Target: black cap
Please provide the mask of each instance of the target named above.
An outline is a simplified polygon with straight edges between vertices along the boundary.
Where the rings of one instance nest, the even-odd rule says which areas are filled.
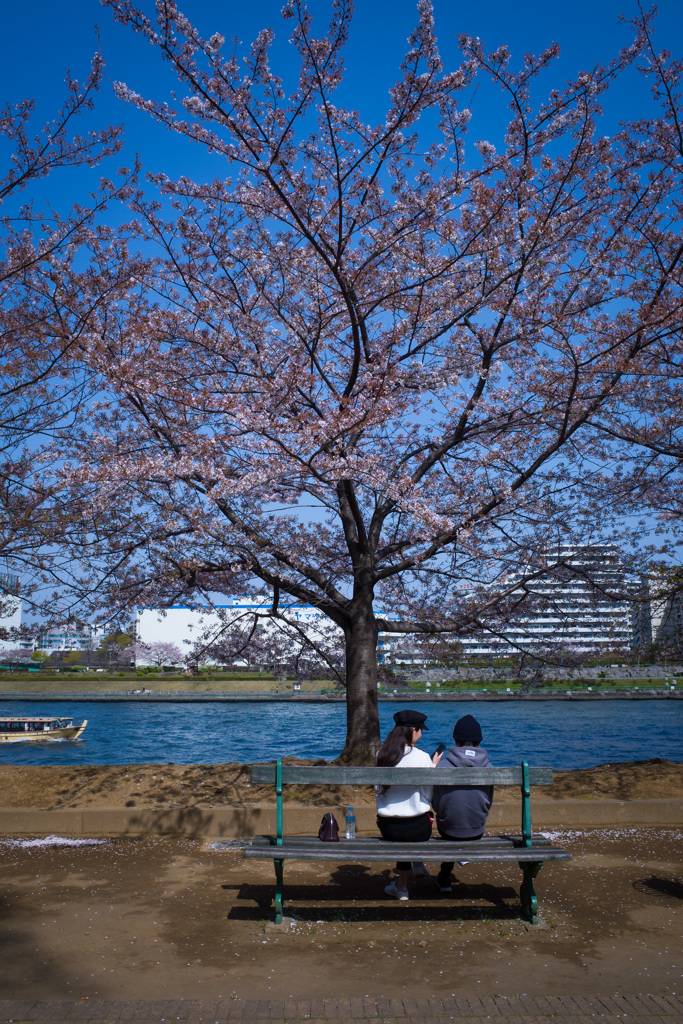
[[[453,731],[453,736],[454,740],[466,743],[476,744],[481,742],[482,738],[482,732],[479,722],[471,715],[466,715],[457,721]]]
[[[409,709],[397,712],[393,715],[394,721],[397,726],[412,726],[416,728],[420,728],[425,731],[429,731],[425,724],[427,716],[420,712]]]

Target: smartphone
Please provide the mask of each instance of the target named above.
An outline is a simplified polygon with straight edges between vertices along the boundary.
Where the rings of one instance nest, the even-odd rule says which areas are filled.
[[[435,755],[441,754],[445,751],[446,747],[445,743],[440,743],[434,752],[433,751],[432,757],[437,756]]]

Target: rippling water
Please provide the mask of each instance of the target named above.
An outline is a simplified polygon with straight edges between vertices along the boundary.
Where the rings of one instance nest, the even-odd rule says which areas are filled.
[[[213,704],[61,703],[0,702],[0,715],[54,715],[89,719],[87,728],[81,740],[0,744],[0,763],[42,765],[154,763],[172,762],[181,764],[267,761],[285,755],[331,759],[339,754],[345,739],[345,705],[266,703]],[[659,757],[683,761],[683,702],[612,700],[580,703],[528,702],[435,704],[415,702],[409,705],[427,714],[429,729],[420,745],[431,752],[440,741],[449,742],[456,718],[472,713],[482,724],[485,745],[494,764],[515,764],[523,757],[533,764],[564,768],[588,767],[603,763]],[[390,729],[397,704],[379,704],[383,736]]]

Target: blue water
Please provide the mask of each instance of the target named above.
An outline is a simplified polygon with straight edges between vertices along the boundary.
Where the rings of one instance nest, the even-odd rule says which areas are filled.
[[[267,761],[285,755],[333,759],[342,751],[345,735],[345,705],[262,703],[162,704],[118,703],[58,703],[0,702],[0,715],[52,715],[89,719],[86,731],[79,741],[20,742],[0,745],[0,762],[21,765],[54,765],[156,763],[172,762],[181,764]],[[658,757],[683,762],[683,703],[672,701],[644,701],[612,700],[592,703],[518,702],[493,703],[467,702],[445,705],[415,702],[409,705],[427,714],[429,730],[420,745],[430,752],[442,741],[449,742],[456,718],[472,713],[482,724],[485,746],[493,763],[500,765],[516,764],[523,757],[536,766],[571,768]],[[402,705],[380,704],[382,735],[393,725],[392,714]]]

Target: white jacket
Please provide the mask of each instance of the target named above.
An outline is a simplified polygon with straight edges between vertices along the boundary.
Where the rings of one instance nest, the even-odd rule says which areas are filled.
[[[391,785],[383,792],[379,791],[380,787],[375,787],[376,793],[377,812],[379,816],[402,817],[414,817],[429,811],[432,794],[432,786],[425,786],[419,787],[404,785]],[[411,747],[407,745],[403,757],[395,768],[435,767],[429,755],[415,746]]]

